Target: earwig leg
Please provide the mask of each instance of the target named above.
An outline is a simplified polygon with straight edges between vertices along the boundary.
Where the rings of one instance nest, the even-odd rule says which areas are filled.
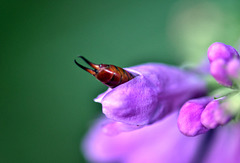
[[[78,57],[83,59],[86,63],[96,70],[99,70],[99,65],[95,64],[93,64],[93,63],[89,61],[85,58],[82,56],[78,56]]]
[[[96,72],[95,71],[83,66],[80,64],[75,60],[73,61],[81,68],[86,71],[95,76],[96,74]]]

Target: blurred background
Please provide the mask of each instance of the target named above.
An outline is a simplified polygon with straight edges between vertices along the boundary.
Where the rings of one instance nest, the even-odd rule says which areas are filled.
[[[237,48],[240,36],[240,0],[223,0],[213,1],[209,0],[197,1],[176,0],[160,1],[125,0],[117,1],[85,1],[81,0],[55,1],[44,0],[36,1],[0,0],[0,16],[1,20],[0,31],[0,69],[1,73],[0,88],[0,163],[7,163],[23,162],[28,163],[48,163],[52,162],[65,163],[73,163],[86,162],[80,148],[81,141],[95,119],[101,115],[101,105],[93,102],[93,98],[108,88],[75,65],[73,61],[77,56],[82,55],[94,63],[101,63],[112,64],[122,67],[128,67],[148,62],[158,62],[176,65],[189,64],[199,64],[206,56],[206,52],[209,45],[217,41],[232,45]]]

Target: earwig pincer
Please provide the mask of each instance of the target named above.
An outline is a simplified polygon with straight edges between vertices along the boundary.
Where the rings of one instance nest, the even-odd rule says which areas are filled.
[[[79,58],[83,59],[87,64],[93,68],[93,69],[88,68],[79,64],[75,59],[74,61],[79,67],[91,74],[97,79],[100,81],[104,84],[111,88],[117,87],[117,86],[122,84],[134,78],[135,76],[129,72],[120,67],[114,65],[102,64],[95,64],[89,61],[85,58],[83,56],[79,56]]]

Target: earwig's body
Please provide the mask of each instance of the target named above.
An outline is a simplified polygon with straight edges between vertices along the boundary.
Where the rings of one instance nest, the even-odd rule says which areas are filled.
[[[83,57],[82,56],[78,56],[81,58],[93,68],[94,68],[94,70],[87,68],[81,65],[75,60],[75,62],[78,66],[91,74],[97,78],[101,82],[109,87],[113,88],[126,82],[134,78],[134,77],[132,74],[125,70],[119,67],[113,65],[101,64],[97,65],[90,62]]]
[[[109,65],[101,64],[99,69],[95,76],[96,78],[106,85],[112,88],[113,88],[130,80],[131,80],[134,76],[130,74],[130,73],[123,69],[119,67],[113,65]]]

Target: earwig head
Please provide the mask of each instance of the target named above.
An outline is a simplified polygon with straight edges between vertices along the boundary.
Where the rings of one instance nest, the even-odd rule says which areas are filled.
[[[100,70],[101,65],[95,64],[89,61],[85,58],[83,56],[79,56],[79,58],[81,58],[89,65],[93,68],[93,70],[81,65],[82,64],[79,64],[75,59],[74,61],[79,67],[86,71],[95,76],[98,72],[99,68]]]

